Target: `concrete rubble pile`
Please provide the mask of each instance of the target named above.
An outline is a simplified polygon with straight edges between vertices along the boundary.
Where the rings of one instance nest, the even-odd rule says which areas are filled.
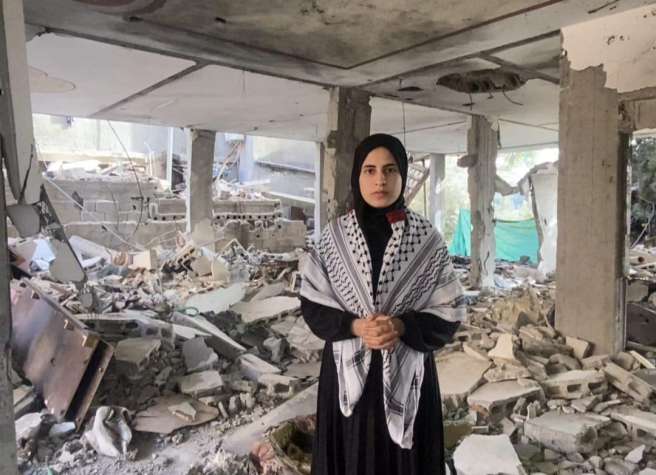
[[[28,281],[12,281],[12,303],[33,286],[69,319],[110,345],[113,353],[81,424],[71,421],[52,411],[53,401],[45,400],[45,384],[30,382],[18,367],[13,375],[17,438],[22,472],[33,473],[46,466],[57,474],[84,464],[102,470],[134,469],[141,473],[230,474],[308,474],[309,469],[322,341],[313,336],[300,315],[298,262],[302,251],[274,254],[243,247],[236,239],[217,246],[198,246],[181,234],[174,250],[158,248],[140,253],[109,253],[87,268],[96,306],[92,312],[79,300],[76,287],[52,281],[36,260],[21,264],[35,275]],[[614,355],[597,355],[592,344],[554,330],[555,285],[531,267],[501,263],[496,273],[497,293],[467,292],[469,314],[452,342],[435,354],[443,401],[445,444],[458,474],[516,473],[556,474],[651,474],[656,468],[656,352],[646,346]],[[74,238],[70,244],[88,260],[101,252],[88,241]],[[456,268],[466,281],[466,262],[456,260]]]
[[[202,432],[208,453],[215,453],[225,432],[261,418],[317,381],[322,342],[311,333],[300,315],[298,260],[302,252],[272,253],[244,248],[236,239],[220,246],[197,246],[180,234],[176,250],[155,249],[139,253],[114,253],[83,239],[73,239],[71,245],[87,258],[96,252],[107,254],[86,269],[94,298],[94,309],[89,309],[80,301],[77,287],[52,280],[46,266],[39,267],[39,262],[23,260],[24,269],[34,276],[12,281],[12,304],[23,301],[21,295],[32,291],[38,300],[46,299],[65,318],[61,326],[79,325],[87,339],[98,338],[110,346],[114,354],[104,370],[85,417],[77,425],[52,408],[65,381],[52,385],[34,376],[33,368],[49,364],[33,351],[41,342],[11,342],[29,347],[23,367],[15,367],[13,378],[19,463],[23,473],[36,473],[45,466],[55,473],[64,473],[79,465],[113,463],[112,470],[142,464],[139,474],[158,467],[165,473],[179,473],[172,458],[163,457],[153,465],[148,457],[143,462],[144,440],[151,440],[157,447],[180,446]],[[203,458],[213,467],[230,465],[225,457],[220,463],[208,456]],[[33,325],[26,315],[15,316],[16,325]],[[66,359],[80,357],[79,349],[67,348]],[[203,466],[189,468],[189,473],[203,473]],[[51,363],[63,357],[55,350]]]
[[[633,349],[639,349],[644,346],[656,346],[656,248],[647,248],[641,245],[635,247],[631,250],[629,258],[631,267],[627,287],[627,336]]]
[[[470,307],[467,320],[456,335],[455,341],[436,354],[436,358],[445,414],[446,447],[452,451],[455,468],[461,474],[513,473],[558,474],[656,474],[656,347],[644,353],[632,350],[613,355],[596,354],[590,342],[557,333],[553,326],[555,285],[547,283],[520,286],[496,296],[479,296]]]

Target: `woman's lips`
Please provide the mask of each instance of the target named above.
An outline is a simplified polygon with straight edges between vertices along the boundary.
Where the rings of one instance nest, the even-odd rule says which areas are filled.
[[[379,191],[380,192],[375,192],[372,194],[376,197],[385,197],[387,194],[387,192]]]

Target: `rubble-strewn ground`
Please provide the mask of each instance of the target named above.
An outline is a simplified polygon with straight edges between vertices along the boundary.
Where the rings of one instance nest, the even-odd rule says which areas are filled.
[[[119,256],[124,262],[99,261],[90,271],[96,306],[93,312],[84,308],[74,287],[50,281],[46,271],[31,279],[33,285],[114,347],[114,354],[81,428],[56,422],[28,381],[15,376],[16,423],[21,472],[26,473],[72,473],[77,474],[132,473],[171,474],[308,473],[313,420],[307,408],[313,408],[322,342],[312,335],[300,315],[297,266],[302,253],[272,254],[244,248],[235,241],[217,248],[199,247],[182,239],[176,251],[162,251],[148,256]],[[496,275],[498,290],[493,296],[467,291],[470,304],[467,319],[453,341],[435,355],[443,398],[447,449],[459,473],[632,474],[656,474],[656,353],[632,350],[615,355],[593,355],[590,343],[556,332],[554,328],[554,285],[530,267],[502,264]],[[11,299],[15,303],[27,288],[14,280]],[[457,264],[465,281],[466,263]],[[649,291],[640,298],[649,306]]]

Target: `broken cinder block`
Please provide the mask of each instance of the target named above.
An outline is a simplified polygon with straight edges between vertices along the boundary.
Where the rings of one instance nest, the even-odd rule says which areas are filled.
[[[536,382],[529,380],[522,380],[526,384],[521,384],[517,381],[505,381],[494,383],[488,383],[482,386],[475,391],[468,397],[467,401],[470,407],[488,416],[491,422],[499,421],[512,411],[517,400],[523,397],[529,400],[543,397],[543,393],[542,389]]]
[[[609,361],[603,369],[606,374],[610,383],[614,386],[640,402],[647,403],[656,392],[655,388],[650,385],[645,381],[615,364]]]
[[[574,370],[558,374],[542,382],[543,387],[548,397],[568,399],[579,399],[585,396],[599,394],[605,392],[607,388],[606,378],[603,373],[595,370]]]
[[[590,453],[596,451],[599,441],[598,430],[604,426],[610,423],[610,418],[591,414],[566,414],[556,411],[550,411],[537,418],[527,420],[524,425],[524,432],[527,437],[553,450],[564,453]]]

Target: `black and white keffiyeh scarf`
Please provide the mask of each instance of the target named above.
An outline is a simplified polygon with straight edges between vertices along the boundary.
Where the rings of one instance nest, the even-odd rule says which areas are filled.
[[[363,318],[375,314],[398,316],[412,310],[429,313],[448,321],[461,321],[464,316],[463,290],[454,271],[444,241],[429,221],[413,212],[401,209],[387,214],[393,232],[386,246],[375,297],[373,291],[371,258],[365,238],[353,210],[326,226],[317,247],[307,255],[302,267],[301,296],[322,305],[349,312]],[[412,448],[413,430],[424,373],[425,354],[417,351],[399,341],[392,351],[383,350],[384,405],[387,425],[391,439],[402,448]],[[337,368],[341,411],[345,417],[350,416],[363,391],[371,360],[371,351],[364,346],[362,337],[332,342],[334,360]]]

